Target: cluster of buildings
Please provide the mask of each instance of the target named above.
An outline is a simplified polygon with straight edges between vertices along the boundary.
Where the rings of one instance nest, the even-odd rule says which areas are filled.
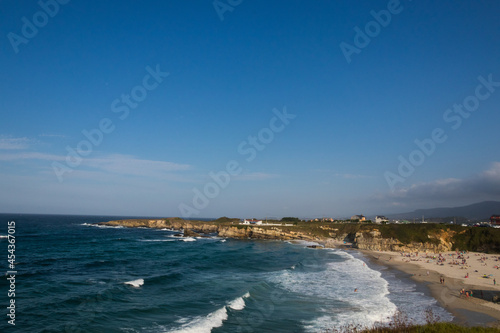
[[[389,222],[389,218],[388,220],[385,216],[378,216],[378,214],[375,218],[374,222],[378,224],[385,223]],[[356,221],[362,222],[366,221],[366,217],[363,215],[354,215],[350,217],[351,221]]]
[[[293,226],[293,224],[273,223],[267,223],[262,220],[254,219],[244,219],[243,222],[240,222],[241,225],[264,225]],[[349,219],[344,221],[350,222],[354,221],[359,222],[369,222],[364,215],[353,215]],[[492,215],[490,218],[490,225],[500,227],[500,215]],[[378,224],[389,223],[389,219],[384,216],[377,215],[374,221],[370,221]],[[324,218],[320,219],[316,218],[308,221],[311,222],[319,222],[317,221],[326,222],[343,222],[332,218]],[[403,221],[396,220],[391,222],[396,224],[403,223],[411,223],[410,221],[402,220]],[[423,218],[421,223],[427,223]],[[484,224],[488,224],[486,221]]]
[[[499,226],[500,224],[500,215],[492,215],[490,218],[490,224],[495,226]]]
[[[254,225],[273,226],[293,226],[293,224],[273,223],[269,223],[261,221],[263,220],[251,219],[244,219],[243,222],[239,223],[241,225]]]
[[[350,219],[345,220],[341,220],[330,218],[324,218],[320,219],[316,218],[316,219],[309,220],[309,222],[319,222],[317,221],[326,222],[350,222],[354,221],[359,222],[367,222],[372,220],[367,220],[365,216],[363,215],[354,215],[350,217]],[[389,222],[389,219],[384,216],[379,215],[381,216],[376,216],[374,221],[371,221],[380,224]]]

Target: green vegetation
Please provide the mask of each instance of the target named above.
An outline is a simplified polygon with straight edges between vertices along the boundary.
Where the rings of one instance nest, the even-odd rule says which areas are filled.
[[[238,218],[229,218],[224,216],[210,222],[219,223],[223,223],[240,222],[240,219]]]
[[[466,250],[479,252],[492,253],[500,253],[500,229],[491,228],[485,227],[461,227],[464,229],[459,232],[453,237],[454,249],[461,250],[461,249]]]
[[[296,217],[283,217],[280,221],[280,222],[289,223],[298,223],[303,221]]]
[[[371,328],[366,328],[359,325],[352,324],[343,326],[332,330],[327,330],[328,333],[398,333],[402,332],[407,333],[484,333],[495,333],[500,332],[500,329],[485,327],[467,327],[445,322],[439,322],[439,317],[435,316],[430,308],[425,311],[426,325],[414,325],[404,313],[397,311],[388,323],[383,325],[375,325]]]
[[[413,242],[430,243],[436,245],[440,243],[439,239],[433,238],[428,236],[439,234],[448,227],[442,225],[436,224],[411,224],[399,225],[391,224],[389,225],[381,225],[378,229],[380,230],[382,238],[392,238],[396,239],[405,244]]]

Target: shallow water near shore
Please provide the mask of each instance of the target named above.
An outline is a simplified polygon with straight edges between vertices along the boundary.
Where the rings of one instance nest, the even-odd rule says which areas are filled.
[[[363,255],[355,251],[311,249],[304,243],[224,239],[218,237],[196,238],[175,237],[176,231],[139,228],[102,227],[91,224],[124,217],[23,215],[1,214],[5,227],[0,236],[7,233],[7,221],[16,220],[16,329],[30,332],[316,332],[350,323],[370,325],[377,321],[384,321],[398,309],[404,310],[416,323],[424,322],[424,310],[429,307],[444,320],[451,320],[451,315],[437,305],[436,301],[409,279],[401,278],[391,270],[367,262]],[[0,331],[5,331],[9,325],[5,319],[0,324]],[[0,289],[7,291],[8,287],[6,280],[2,279]],[[7,241],[2,237],[0,247],[7,249]],[[8,304],[6,292],[2,296],[2,304]],[[7,272],[6,260],[1,268]]]

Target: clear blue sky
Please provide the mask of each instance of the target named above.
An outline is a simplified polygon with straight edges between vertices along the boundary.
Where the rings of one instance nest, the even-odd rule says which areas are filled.
[[[385,214],[441,206],[456,206],[486,200],[500,200],[500,156],[499,151],[500,83],[500,3],[496,1],[324,1],[218,1],[216,9],[213,1],[68,1],[43,0],[45,10],[35,1],[1,1],[0,154],[0,212],[216,217],[349,216],[355,214]],[[428,155],[418,151],[414,140],[430,140],[438,127],[447,141],[428,144]],[[216,184],[208,173],[225,171],[229,161],[236,163],[233,174]],[[82,132],[96,129],[107,131],[91,143]],[[411,173],[400,168],[400,156],[417,164]],[[473,111],[454,111],[452,106],[467,102]],[[69,160],[67,148],[71,146],[82,160]],[[379,13],[382,24],[376,22],[372,12]],[[346,45],[357,50],[345,56]],[[277,118],[285,111],[290,119]]]

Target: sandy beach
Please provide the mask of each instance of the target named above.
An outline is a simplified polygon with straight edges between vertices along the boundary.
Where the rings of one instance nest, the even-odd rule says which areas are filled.
[[[455,317],[454,322],[464,325],[473,326],[483,326],[500,327],[500,303],[493,303],[492,298],[498,294],[500,297],[500,287],[494,283],[500,283],[500,256],[469,252],[465,253],[450,252],[442,253],[410,253],[367,251],[360,251],[372,260],[374,264],[386,265],[409,274],[414,281],[426,285],[435,299]],[[466,291],[461,294],[461,290]]]

